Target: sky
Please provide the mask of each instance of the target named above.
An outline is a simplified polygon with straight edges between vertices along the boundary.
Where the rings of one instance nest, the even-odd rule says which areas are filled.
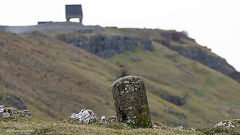
[[[190,37],[194,38],[201,46],[206,46],[218,55],[224,58],[240,72],[240,33],[239,35],[240,27],[240,0],[0,0],[0,25],[8,25],[12,26],[27,25],[35,25],[39,21],[65,21],[65,4],[82,4],[84,17],[83,22],[84,25],[115,26],[119,27],[144,28],[174,29],[180,31],[187,31]]]

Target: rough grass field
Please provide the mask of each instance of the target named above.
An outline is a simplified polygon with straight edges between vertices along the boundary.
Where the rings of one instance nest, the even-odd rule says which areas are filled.
[[[189,130],[181,130],[174,128],[157,129],[149,128],[144,128],[134,129],[119,123],[103,124],[98,124],[94,123],[89,125],[85,125],[81,124],[64,122],[56,122],[44,121],[32,119],[31,120],[21,119],[23,120],[11,121],[0,121],[0,134],[6,135],[17,134],[68,134],[89,135],[196,135],[201,134],[200,132],[196,132]]]

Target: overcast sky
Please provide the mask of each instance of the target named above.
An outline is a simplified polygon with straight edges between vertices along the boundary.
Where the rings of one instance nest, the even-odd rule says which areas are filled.
[[[84,25],[92,25],[111,26],[124,27],[153,28],[182,30],[187,31],[192,38],[196,39],[197,42],[202,45],[210,48],[217,54],[223,57],[238,70],[240,71],[240,33],[239,35],[240,27],[240,0],[0,0],[0,25],[33,25],[40,21],[65,21],[65,13],[64,4],[82,4],[84,16],[83,21]]]

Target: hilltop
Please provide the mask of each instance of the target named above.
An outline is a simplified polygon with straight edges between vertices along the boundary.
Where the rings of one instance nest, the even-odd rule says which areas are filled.
[[[238,118],[240,113],[240,100],[238,95],[240,94],[239,74],[226,60],[215,54],[209,49],[198,44],[184,32],[178,32],[173,30],[120,28],[108,27],[104,28],[99,26],[80,26],[75,23],[51,23],[34,26],[16,27],[3,27],[0,35],[0,103],[11,105],[17,107],[25,105],[31,111],[34,118],[41,119],[62,120],[74,112],[78,112],[83,108],[88,108],[100,115],[113,115],[115,114],[110,86],[117,78],[127,75],[137,75],[142,77],[145,81],[151,114],[154,121],[159,121],[167,125],[175,126],[194,127],[206,127],[224,119],[229,119]],[[11,95],[13,103],[5,100],[6,95]],[[16,104],[22,101],[22,105]]]

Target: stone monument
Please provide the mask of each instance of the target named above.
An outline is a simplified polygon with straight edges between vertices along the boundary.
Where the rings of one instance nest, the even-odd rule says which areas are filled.
[[[119,79],[112,84],[112,92],[116,111],[117,119],[120,122],[127,123],[128,125],[132,125],[138,127],[152,127],[151,118],[145,88],[144,82],[142,78],[135,76],[126,76]]]

